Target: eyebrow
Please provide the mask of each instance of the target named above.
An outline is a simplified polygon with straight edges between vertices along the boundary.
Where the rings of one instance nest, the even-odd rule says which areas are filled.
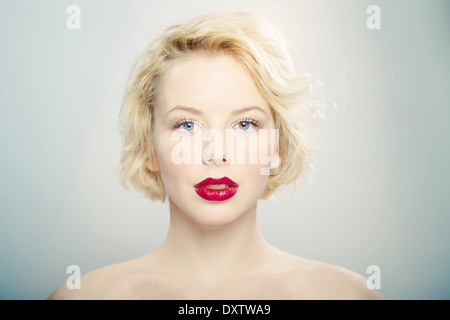
[[[200,110],[192,107],[180,105],[177,105],[167,112],[166,117],[171,111],[182,110],[196,115],[200,115],[203,113]],[[267,112],[260,107],[255,105],[250,105],[252,106],[249,106],[237,109],[231,112],[232,116],[238,115],[251,110],[258,110],[262,112],[268,116]]]

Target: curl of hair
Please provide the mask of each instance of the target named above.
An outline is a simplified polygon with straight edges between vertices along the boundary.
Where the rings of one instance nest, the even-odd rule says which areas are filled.
[[[270,177],[261,198],[265,199],[280,186],[295,183],[299,175],[310,174],[313,168],[313,153],[316,139],[319,135],[318,124],[323,116],[323,106],[321,102],[313,98],[313,86],[318,83],[307,74],[297,75],[283,40],[277,29],[261,18],[249,13],[239,12],[228,14],[210,14],[198,17],[185,23],[169,27],[150,44],[137,61],[129,78],[120,114],[120,127],[123,143],[119,172],[122,185],[128,188],[129,184],[152,200],[165,201],[166,193],[160,173],[151,171],[147,168],[148,160],[157,157],[153,145],[153,110],[157,102],[160,79],[167,69],[176,61],[190,55],[224,53],[234,56],[250,73],[263,97],[265,98],[272,110],[275,126],[279,131],[279,143],[280,165]]]

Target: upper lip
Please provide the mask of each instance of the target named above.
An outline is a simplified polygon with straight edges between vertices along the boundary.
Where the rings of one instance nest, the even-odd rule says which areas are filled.
[[[208,178],[202,181],[195,185],[196,188],[199,188],[203,186],[210,185],[217,185],[224,184],[228,185],[232,187],[238,187],[238,184],[233,181],[227,177],[222,177],[224,178],[216,179],[212,178]]]

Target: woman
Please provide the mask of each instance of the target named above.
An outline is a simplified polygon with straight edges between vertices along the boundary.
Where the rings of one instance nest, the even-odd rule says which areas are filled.
[[[124,142],[120,171],[124,185],[130,184],[151,199],[169,202],[170,224],[167,237],[160,249],[140,258],[95,270],[81,277],[81,290],[68,290],[64,284],[51,295],[52,299],[373,299],[382,298],[376,290],[369,290],[363,277],[343,268],[294,256],[273,247],[266,242],[259,231],[256,218],[257,200],[266,198],[282,185],[294,183],[301,174],[306,174],[312,165],[313,140],[320,114],[320,104],[310,97],[311,79],[296,76],[288,54],[276,30],[266,22],[248,13],[206,15],[167,29],[156,39],[138,61],[129,81],[121,113],[121,126]]]

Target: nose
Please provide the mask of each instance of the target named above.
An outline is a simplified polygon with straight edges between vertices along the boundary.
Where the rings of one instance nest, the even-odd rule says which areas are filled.
[[[229,156],[227,156],[226,147],[226,135],[222,131],[213,129],[209,129],[204,133],[203,138],[203,143],[204,145],[202,158],[204,164],[208,165],[219,164],[227,164]]]
[[[220,155],[216,156],[213,154],[212,153],[211,157],[205,157],[204,155],[203,161],[206,165],[219,164],[226,164],[227,162],[226,156],[224,155]]]

